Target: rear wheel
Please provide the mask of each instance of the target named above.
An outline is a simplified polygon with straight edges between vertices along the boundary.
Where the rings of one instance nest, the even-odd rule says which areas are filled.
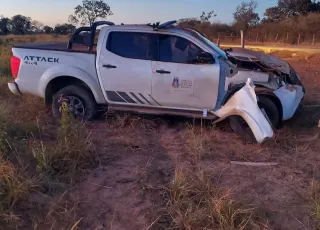
[[[91,94],[87,90],[82,87],[74,85],[70,85],[72,86],[67,86],[58,91],[53,97],[52,110],[55,118],[60,119],[61,115],[61,109],[64,103],[68,110],[76,119],[81,120],[87,121],[92,119],[95,114],[96,110],[96,104],[95,100]]]

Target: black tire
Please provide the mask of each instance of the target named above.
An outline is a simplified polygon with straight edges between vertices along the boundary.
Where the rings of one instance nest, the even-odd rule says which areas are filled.
[[[280,113],[275,103],[269,98],[265,96],[259,96],[258,94],[258,105],[260,109],[264,109],[265,112],[273,128],[274,129],[278,128],[280,123]],[[245,141],[254,142],[254,136],[248,125],[244,119],[240,116],[233,116],[229,117],[229,124],[231,128],[234,132],[242,137]]]
[[[258,104],[259,108],[264,110],[273,128],[276,129],[279,127],[280,123],[280,113],[275,103],[269,98],[265,96],[259,96],[258,94]]]
[[[91,120],[94,116],[96,112],[96,104],[95,100],[89,91],[79,86],[75,85],[71,85],[63,88],[53,95],[53,99],[52,108],[53,114],[56,119],[60,120],[61,115],[60,111],[60,107],[62,106],[63,101],[66,101],[69,107],[70,112],[74,115],[76,119],[80,120],[87,121]]]

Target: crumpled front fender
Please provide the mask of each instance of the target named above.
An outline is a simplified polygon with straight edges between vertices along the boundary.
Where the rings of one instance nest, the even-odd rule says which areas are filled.
[[[219,118],[216,122],[220,121],[230,116],[237,115],[241,116],[245,120],[252,131],[258,143],[262,143],[267,139],[273,137],[273,131],[271,125],[258,106],[257,101],[257,97],[254,90],[255,86],[250,78],[247,79],[246,85],[234,94],[228,101],[225,105],[218,110],[213,113],[219,117]]]

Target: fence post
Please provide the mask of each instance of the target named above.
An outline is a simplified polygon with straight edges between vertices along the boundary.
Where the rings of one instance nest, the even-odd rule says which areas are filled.
[[[289,32],[288,34],[287,32],[286,43],[288,43],[289,36]]]
[[[300,44],[301,34],[299,34],[298,41],[298,47]]]
[[[256,39],[256,43],[257,41],[258,43],[259,33],[257,33]]]
[[[267,40],[267,33],[265,33],[264,42],[268,41]]]
[[[315,44],[315,34],[313,34],[313,37],[312,46],[316,45]]]
[[[218,35],[217,46],[220,47],[220,32],[218,32]]]
[[[275,39],[275,43],[277,41],[279,33],[278,32]]]
[[[241,35],[241,47],[244,48],[245,48],[245,44],[244,31],[242,30],[240,31]]]

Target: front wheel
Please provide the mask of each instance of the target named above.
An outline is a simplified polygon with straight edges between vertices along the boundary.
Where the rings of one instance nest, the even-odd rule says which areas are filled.
[[[61,109],[63,105],[67,105],[66,106],[68,110],[76,119],[86,121],[91,120],[95,114],[96,110],[96,104],[95,100],[91,94],[86,90],[82,87],[74,85],[70,85],[72,86],[67,86],[61,89],[53,96],[52,110],[55,118],[60,119],[61,117]]]
[[[270,123],[270,124],[274,129],[278,128],[281,120],[280,113],[275,103],[269,98],[265,96],[258,96],[258,105],[261,110],[264,114]],[[238,116],[231,116],[229,119],[229,124],[232,130],[236,133],[244,137],[250,135],[248,136],[252,136],[251,131],[245,120],[242,117]]]
[[[258,96],[258,105],[261,110],[266,113],[263,115],[268,116],[265,118],[267,118],[274,129],[278,128],[280,123],[280,114],[278,109],[275,103],[269,98],[265,96]]]

